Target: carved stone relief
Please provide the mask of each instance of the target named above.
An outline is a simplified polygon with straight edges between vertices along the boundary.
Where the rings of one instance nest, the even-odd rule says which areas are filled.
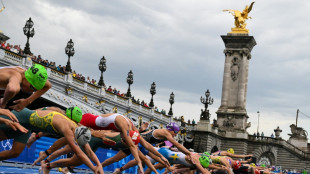
[[[236,81],[237,80],[240,68],[240,62],[241,60],[239,58],[235,57],[232,59],[231,70],[231,77],[233,81]]]

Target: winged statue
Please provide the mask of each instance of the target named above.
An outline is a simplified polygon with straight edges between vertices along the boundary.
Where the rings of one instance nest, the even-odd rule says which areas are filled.
[[[246,28],[246,21],[247,19],[251,19],[250,15],[249,17],[248,15],[252,9],[253,5],[256,2],[252,2],[249,7],[247,4],[245,8],[241,13],[239,10],[223,10],[225,13],[226,11],[230,13],[234,16],[235,22],[235,29],[239,29],[240,31],[240,29],[245,31],[249,31]]]

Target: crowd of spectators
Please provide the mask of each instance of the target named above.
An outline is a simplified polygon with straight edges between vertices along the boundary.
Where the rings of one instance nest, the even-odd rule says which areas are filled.
[[[23,50],[21,49],[20,45],[14,45],[14,46],[8,43],[5,42],[7,41],[0,41],[1,47],[7,50],[11,51],[15,53],[23,55],[21,54],[23,54]]]
[[[29,55],[34,62],[38,63],[55,70],[61,73],[67,73],[66,68],[66,66],[64,66],[60,65],[56,66],[56,63],[47,59],[42,58],[41,55],[35,56],[37,55],[30,54],[32,55]],[[24,54],[22,49],[21,49],[20,45],[14,45],[14,46],[8,43],[5,42],[7,41],[0,41],[1,47],[5,49],[13,52],[17,54],[23,55]],[[97,81],[93,79],[91,81],[89,75],[86,79],[85,76],[83,74],[77,73],[76,72],[74,69],[72,73],[73,78],[75,78],[88,83],[90,84],[97,85]],[[116,88],[112,89],[112,88],[110,85],[108,89],[104,84],[104,89],[112,93],[121,97],[127,98],[125,93],[122,93],[118,90]],[[149,108],[148,104],[142,100],[141,103],[139,99],[136,100],[132,95],[132,101],[136,103],[145,107]],[[166,112],[163,108],[160,112],[162,114],[166,115]],[[157,107],[155,106],[154,110],[157,112],[159,112],[159,111]]]

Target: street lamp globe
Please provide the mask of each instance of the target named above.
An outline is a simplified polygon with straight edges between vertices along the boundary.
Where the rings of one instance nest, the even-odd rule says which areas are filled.
[[[32,20],[31,19],[30,17],[28,21],[27,19],[25,26],[23,27],[23,31],[26,36],[27,36],[27,40],[24,50],[24,54],[29,54],[27,55],[31,54],[29,40],[29,38],[34,36],[35,33],[34,28],[32,28],[34,24]]]
[[[152,109],[154,106],[153,99],[153,95],[157,94],[156,93],[156,85],[154,81],[151,85],[150,91],[151,95],[152,95],[151,100],[149,104],[149,105]]]
[[[131,97],[130,86],[132,83],[133,85],[133,75],[134,75],[131,69],[128,73],[127,80],[128,86],[129,84],[128,90],[126,95],[129,99]]]
[[[104,86],[103,73],[104,72],[106,71],[106,60],[104,56],[100,59],[100,61],[98,65],[99,69],[101,72],[100,81],[99,79],[98,85],[100,86]]]
[[[72,72],[71,66],[70,63],[70,57],[72,57],[75,53],[74,46],[74,44],[71,38],[69,42],[68,40],[67,46],[65,48],[65,52],[68,56],[68,59],[66,67],[66,72]]]

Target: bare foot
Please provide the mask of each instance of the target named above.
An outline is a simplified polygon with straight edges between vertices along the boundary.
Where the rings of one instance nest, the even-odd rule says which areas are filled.
[[[44,160],[42,160],[41,162],[40,160],[40,166],[42,167],[39,167],[43,169],[44,166],[46,166],[46,164]]]
[[[47,164],[43,164],[42,167],[43,174],[49,174],[50,170],[50,169],[47,168]]]
[[[47,157],[46,153],[44,151],[40,151],[42,152],[39,152],[39,156],[34,162],[32,165],[32,167],[36,164],[40,162]]]
[[[116,168],[112,174],[121,174],[121,172],[119,168]]]
[[[28,140],[26,145],[27,145],[28,148],[30,148],[32,144],[36,141],[36,133],[32,133]]]

